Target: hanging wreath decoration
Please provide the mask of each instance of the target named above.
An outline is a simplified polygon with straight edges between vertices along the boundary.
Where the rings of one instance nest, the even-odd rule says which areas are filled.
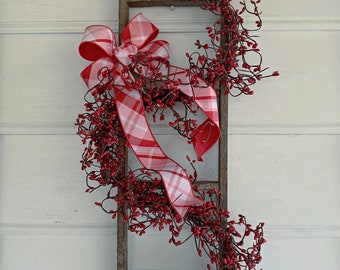
[[[122,213],[130,231],[143,235],[149,227],[157,227],[160,231],[167,227],[172,235],[168,242],[179,245],[193,236],[199,257],[206,254],[217,269],[254,269],[261,260],[261,247],[265,242],[263,235],[263,222],[254,227],[241,214],[238,220],[230,220],[228,211],[219,207],[220,191],[215,189],[200,189],[195,183],[197,176],[194,163],[202,161],[202,156],[218,141],[220,133],[218,119],[217,94],[229,94],[233,96],[252,94],[251,86],[264,77],[277,76],[278,72],[263,76],[262,58],[256,42],[251,35],[251,30],[244,28],[242,16],[245,12],[255,16],[258,31],[262,25],[257,5],[260,1],[240,1],[242,8],[238,10],[234,9],[229,0],[207,1],[202,8],[210,11],[219,16],[213,27],[206,27],[212,44],[196,43],[197,51],[186,55],[189,62],[189,68],[183,68],[171,65],[169,61],[169,43],[163,40],[155,40],[159,30],[140,13],[131,20],[124,30],[121,37],[122,44],[118,47],[113,31],[106,26],[92,25],[86,28],[79,50],[81,57],[93,62],[81,72],[81,76],[89,89],[85,96],[85,112],[78,115],[76,122],[78,133],[85,147],[81,160],[82,168],[86,173],[87,193],[102,187],[109,189],[105,198],[100,202],[94,203],[115,218],[118,212]],[[197,159],[187,158],[194,171],[190,174],[178,163],[166,155],[151,131],[146,115],[151,113],[154,121],[165,119],[165,111],[170,111],[174,118],[168,124],[192,145],[197,155]],[[126,146],[134,152],[142,167],[138,169],[125,169]],[[181,233],[183,226],[191,227],[191,234],[183,240]],[[251,64],[246,57],[255,53],[258,57],[257,64]],[[202,123],[198,123],[197,116],[198,111],[204,112],[206,118]],[[246,239],[251,239],[251,244],[245,248]],[[224,93],[218,93],[218,89],[224,89]],[[179,112],[178,105],[185,108]],[[206,268],[212,269],[209,263]]]

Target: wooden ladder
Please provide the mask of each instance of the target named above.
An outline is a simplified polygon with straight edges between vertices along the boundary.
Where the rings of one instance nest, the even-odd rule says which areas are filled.
[[[227,170],[228,130],[228,95],[221,94],[219,97],[219,116],[221,135],[219,142],[218,157],[218,181],[198,181],[197,184],[202,188],[210,188],[215,187],[221,190],[221,195],[223,199],[220,204],[221,208],[227,209],[227,195],[228,185]],[[193,2],[190,0],[119,0],[119,38],[123,30],[129,21],[129,11],[130,7],[141,7],[164,6],[172,7],[173,6],[199,6],[202,2]],[[127,225],[122,214],[118,214],[117,221],[117,270],[128,270],[128,234]],[[220,93],[224,93],[223,89],[221,89]],[[224,40],[222,36],[220,40]]]

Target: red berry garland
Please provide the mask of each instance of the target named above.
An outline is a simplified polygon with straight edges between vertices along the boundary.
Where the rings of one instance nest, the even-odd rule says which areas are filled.
[[[196,195],[206,202],[202,204],[191,206],[183,219],[174,211],[169,201],[163,184],[157,172],[143,168],[125,170],[125,147],[130,145],[122,145],[124,134],[118,116],[113,91],[113,74],[109,68],[103,67],[98,74],[98,84],[85,95],[85,112],[78,115],[76,123],[79,135],[86,146],[83,153],[81,163],[86,175],[87,193],[102,187],[108,187],[109,191],[103,201],[94,203],[115,218],[118,212],[122,213],[130,231],[143,235],[149,227],[156,227],[160,230],[167,228],[171,235],[169,242],[178,246],[191,237],[194,238],[198,255],[206,254],[216,269],[254,269],[261,260],[261,245],[266,242],[263,237],[263,222],[254,227],[246,222],[246,218],[240,215],[238,220],[230,220],[228,211],[219,207],[221,198],[219,190],[213,189],[204,190],[193,184]],[[251,86],[262,78],[279,75],[277,71],[269,75],[263,75],[262,60],[257,43],[250,34],[251,30],[245,29],[241,15],[246,12],[256,17],[256,31],[261,27],[261,21],[257,6],[260,1],[241,1],[241,10],[235,10],[230,1],[223,0],[219,1],[207,1],[202,7],[218,15],[216,23],[211,27],[207,27],[207,32],[211,40],[211,44],[202,44],[198,39],[196,43],[198,51],[188,54],[189,64],[190,83],[195,84],[198,77],[203,78],[211,85],[218,89],[226,89],[225,93],[235,96],[242,94],[252,94]],[[183,94],[178,88],[176,79],[159,71],[169,64],[161,59],[156,59],[145,53],[140,53],[131,58],[131,62],[122,74],[128,87],[140,89],[146,113],[152,113],[154,121],[164,119],[164,111],[171,111],[174,119],[168,124],[191,143],[190,133],[197,127],[196,115],[198,110],[193,99]],[[191,234],[181,243],[179,237],[184,226],[191,227]],[[193,173],[189,177],[192,182],[196,181],[197,174],[194,165],[196,161],[188,158],[188,162],[192,165]],[[247,62],[247,56],[254,53],[259,56],[257,64]],[[183,113],[179,113],[177,104],[183,105],[185,109]],[[251,245],[245,248],[246,239],[251,239]],[[211,264],[206,267],[211,270]]]

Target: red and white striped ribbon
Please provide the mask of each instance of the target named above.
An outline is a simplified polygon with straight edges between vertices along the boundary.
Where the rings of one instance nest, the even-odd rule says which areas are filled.
[[[117,112],[128,143],[143,166],[160,174],[171,205],[182,218],[190,206],[202,203],[202,200],[194,195],[192,185],[185,170],[176,162],[167,156],[157,142],[151,130],[146,118],[142,97],[138,89],[134,89],[127,85],[121,75],[123,68],[131,64],[131,57],[139,53],[145,53],[153,57],[160,57],[165,60],[169,60],[169,43],[163,40],[153,41],[158,34],[159,30],[141,14],[137,14],[129,23],[124,30],[121,37],[122,45],[118,46],[113,32],[110,28],[100,25],[93,25],[86,28],[83,39],[79,47],[79,51],[82,57],[93,62],[81,72],[81,76],[90,90],[98,84],[98,73],[104,67],[110,69],[114,75],[113,82]],[[183,69],[171,66],[169,75],[182,79],[183,85],[178,86],[183,93],[192,97],[208,118],[190,134],[194,139],[193,143],[196,153],[200,157],[214,145],[219,138],[220,132],[218,122],[218,114],[216,93],[214,89],[206,85],[202,79],[198,79],[199,85],[190,85],[190,80]]]

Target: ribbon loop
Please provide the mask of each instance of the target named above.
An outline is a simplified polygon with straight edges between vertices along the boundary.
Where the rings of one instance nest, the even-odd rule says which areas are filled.
[[[105,26],[101,25],[91,25],[86,28],[84,33],[83,38],[79,46],[79,52],[82,57],[87,60],[92,61],[96,61],[103,57],[111,56],[113,55],[113,51],[117,46],[115,35],[113,31],[109,28]]]
[[[124,65],[129,65],[131,62],[131,57],[140,52],[142,53],[146,53],[152,57],[161,58],[167,61],[169,58],[169,42],[162,40],[153,41],[158,34],[159,30],[140,13],[131,20],[123,31],[121,39],[122,41],[122,45],[118,47],[116,42],[116,38],[114,32],[106,26],[100,25],[94,25],[88,26],[85,30],[84,35],[79,47],[79,54],[85,59],[94,62],[84,69],[81,75],[86,84],[90,89],[96,86],[98,80],[97,75],[101,68],[105,66],[112,70],[115,63],[118,61]]]
[[[159,32],[159,29],[148,20],[145,18],[143,14],[140,13],[135,16],[131,20],[128,24],[123,31],[121,36],[122,44],[132,44],[136,46],[140,49],[144,47],[146,45],[150,43],[156,38]]]
[[[124,133],[129,145],[143,166],[148,169],[157,171],[161,177],[170,203],[176,212],[183,218],[188,208],[193,205],[204,202],[194,195],[193,188],[185,170],[177,163],[166,155],[157,142],[150,128],[146,118],[144,106],[141,94],[138,89],[131,89],[130,83],[126,82],[123,76],[123,69],[128,68],[132,61],[132,57],[140,53],[146,54],[156,60],[168,61],[169,55],[168,42],[163,40],[152,41],[156,38],[159,30],[141,14],[137,14],[129,23],[123,31],[122,36],[122,45],[118,47],[113,31],[105,26],[90,26],[85,30],[84,37],[79,47],[79,51],[82,57],[93,62],[82,71],[81,75],[85,83],[90,89],[98,85],[98,74],[104,67],[112,71],[113,77],[113,87],[117,111]],[[192,97],[208,118],[205,122],[192,132],[194,148],[199,158],[218,140],[220,132],[218,126],[218,116],[215,90],[205,84],[201,78],[197,81],[205,87],[196,86],[192,84],[184,69],[172,66],[169,70],[167,65],[162,64],[165,77],[173,76],[184,83],[179,88],[185,94]]]

